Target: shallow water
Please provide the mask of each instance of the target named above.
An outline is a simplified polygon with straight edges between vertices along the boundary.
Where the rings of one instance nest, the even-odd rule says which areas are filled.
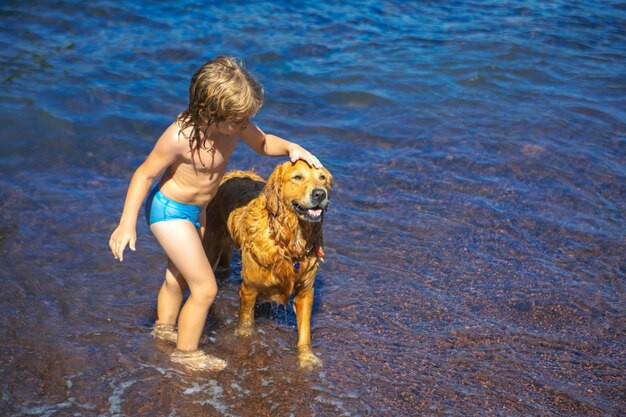
[[[93,416],[290,416],[625,416],[625,263],[626,3],[615,2],[453,2],[425,4],[362,1],[334,7],[316,2],[256,3],[157,5],[139,2],[3,2],[0,8],[0,263],[0,415]],[[185,106],[188,78],[205,59],[221,53],[239,56],[266,87],[266,103],[256,119],[261,128],[298,142],[313,151],[334,174],[336,185],[325,223],[326,261],[318,273],[312,327],[313,349],[324,362],[320,369],[301,371],[297,365],[294,311],[260,306],[257,311],[257,331],[252,339],[234,336],[238,309],[239,266],[218,273],[220,292],[207,322],[208,350],[230,362],[223,373],[186,374],[167,361],[172,347],[149,336],[165,259],[145,224],[140,221],[138,250],[118,265],[109,253],[107,241],[119,218],[129,178],[164,129]],[[230,167],[268,174],[280,160],[259,157],[240,145]]]

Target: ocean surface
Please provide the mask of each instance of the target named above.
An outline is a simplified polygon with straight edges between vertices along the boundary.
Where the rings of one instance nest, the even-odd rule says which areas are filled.
[[[614,1],[405,1],[288,2],[2,1],[0,11],[0,416],[626,416],[626,2]],[[218,272],[219,295],[207,319],[205,349],[230,363],[223,372],[187,373],[167,360],[174,346],[150,337],[166,257],[140,218],[137,250],[116,263],[107,242],[120,217],[129,179],[162,132],[186,106],[189,78],[202,63],[219,53],[237,56],[264,86],[267,100],[255,120],[262,129],[299,143],[316,154],[335,177],[331,207],[324,220],[326,261],[318,272],[312,323],[312,346],[324,365],[308,371],[298,368],[295,317],[292,308],[258,306],[256,334],[248,338],[236,337],[240,265]],[[254,169],[266,177],[283,158],[260,157],[241,143],[230,163],[232,169]]]

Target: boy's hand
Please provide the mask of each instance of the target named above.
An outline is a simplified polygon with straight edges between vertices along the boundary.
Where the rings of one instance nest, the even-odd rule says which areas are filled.
[[[305,149],[298,145],[289,151],[289,156],[292,162],[295,162],[300,159],[304,161],[311,166],[319,169],[323,167],[320,161],[312,154]]]
[[[118,226],[112,234],[109,243],[112,252],[115,258],[123,262],[123,253],[127,245],[132,251],[136,250],[135,246],[136,242],[136,231],[132,228],[122,228],[122,226]]]

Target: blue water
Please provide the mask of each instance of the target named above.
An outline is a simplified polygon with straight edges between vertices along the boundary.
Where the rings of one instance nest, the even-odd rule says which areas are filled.
[[[626,223],[626,3],[615,1],[347,2],[341,5],[316,2],[149,3],[96,1],[2,2],[0,9],[0,354],[0,415],[255,416],[617,416],[624,415]],[[235,337],[240,267],[219,273],[220,292],[207,320],[208,350],[230,362],[222,374],[185,374],[167,361],[173,347],[150,337],[165,258],[146,226],[140,221],[138,250],[116,264],[106,243],[119,218],[129,179],[163,130],[186,105],[189,77],[206,59],[219,54],[237,55],[264,85],[267,100],[255,120],[266,131],[294,140],[314,152],[335,176],[331,208],[325,219],[326,262],[318,273],[312,325],[313,348],[324,366],[303,372],[297,366],[295,318],[292,311],[259,307],[254,338]],[[281,159],[262,158],[240,144],[231,161],[231,168],[252,169],[266,176]]]

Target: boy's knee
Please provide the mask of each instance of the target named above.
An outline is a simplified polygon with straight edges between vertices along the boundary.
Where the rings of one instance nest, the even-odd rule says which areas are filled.
[[[217,286],[208,286],[202,288],[196,289],[192,291],[192,295],[195,300],[200,303],[209,305],[212,304],[216,297],[217,293]]]
[[[188,287],[185,281],[183,280],[179,280],[172,278],[169,277],[165,279],[164,284],[166,288],[168,291],[177,292],[184,292]]]

